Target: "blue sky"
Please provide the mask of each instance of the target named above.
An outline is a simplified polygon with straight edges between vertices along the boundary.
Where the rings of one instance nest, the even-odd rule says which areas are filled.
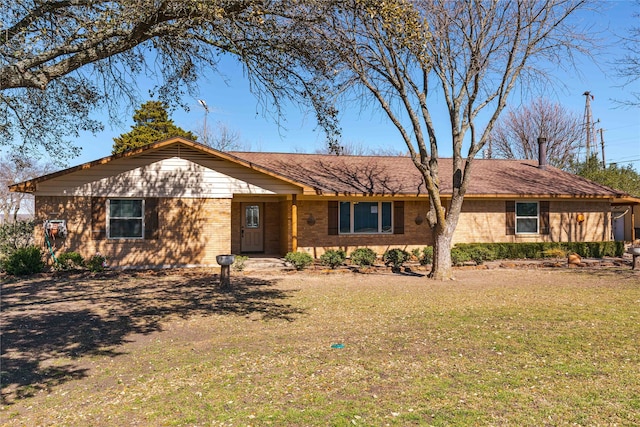
[[[640,107],[628,108],[620,107],[616,100],[628,99],[630,90],[640,91],[640,81],[623,88],[613,69],[612,62],[623,54],[618,37],[627,35],[630,27],[640,25],[633,17],[633,11],[640,11],[640,6],[632,1],[600,2],[599,13],[583,14],[580,18],[594,25],[594,33],[606,43],[605,49],[597,54],[598,65],[584,59],[578,72],[567,73],[554,70],[556,84],[551,90],[547,86],[544,92],[532,93],[533,97],[542,95],[583,117],[585,107],[584,91],[590,91],[594,98],[591,105],[594,120],[601,120],[595,127],[604,129],[606,163],[615,162],[622,166],[630,164],[640,172]],[[219,72],[203,77],[200,83],[200,92],[195,98],[185,98],[184,102],[191,107],[189,112],[178,109],[171,114],[174,122],[185,130],[196,130],[202,127],[205,113],[196,100],[204,99],[210,108],[206,125],[210,128],[220,121],[239,134],[241,142],[249,150],[278,152],[314,152],[324,145],[324,133],[317,128],[313,114],[302,111],[298,105],[287,104],[283,122],[279,126],[271,116],[265,115],[255,96],[251,94],[241,66],[230,56],[222,61]],[[352,104],[349,108],[342,108],[341,126],[343,142],[369,147],[407,151],[397,131],[371,104],[366,110]],[[119,128],[106,124],[103,132],[95,136],[88,134],[84,135],[75,142],[82,148],[81,156],[70,161],[71,165],[90,161],[110,154],[114,137],[130,130],[132,111],[127,111]],[[449,135],[446,113],[441,111],[434,115],[443,139]],[[440,150],[442,157],[451,155],[450,145],[443,141]],[[515,108],[520,104],[518,93],[514,93],[509,106]],[[436,96],[430,100],[433,107],[443,107]],[[106,115],[96,117],[106,122]]]

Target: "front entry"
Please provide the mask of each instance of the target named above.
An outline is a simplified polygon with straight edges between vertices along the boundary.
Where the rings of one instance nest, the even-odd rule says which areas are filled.
[[[264,232],[263,203],[241,203],[241,252],[264,252]]]

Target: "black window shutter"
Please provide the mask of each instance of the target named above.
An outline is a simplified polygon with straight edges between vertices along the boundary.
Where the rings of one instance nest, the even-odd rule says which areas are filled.
[[[145,210],[144,214],[145,218],[145,234],[144,238],[153,240],[158,238],[159,219],[158,212],[158,198],[145,198]]]
[[[394,234],[404,234],[404,201],[395,201],[394,204]]]
[[[505,205],[506,205],[505,209],[506,219],[506,235],[515,235],[515,224],[516,220],[515,215],[515,201],[506,201]]]
[[[106,205],[107,199],[103,197],[91,197],[91,235],[92,239],[97,240],[106,239]]]
[[[546,235],[550,234],[549,212],[550,208],[550,201],[539,201],[540,215],[540,234]]]
[[[338,235],[338,201],[328,201],[328,235]]]

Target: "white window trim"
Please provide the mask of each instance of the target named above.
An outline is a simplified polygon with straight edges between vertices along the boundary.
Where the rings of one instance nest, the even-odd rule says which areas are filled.
[[[515,231],[516,235],[535,235],[540,234],[540,205],[538,201],[535,202],[531,201],[526,202],[516,202],[515,209]],[[533,219],[534,217],[536,220],[536,232],[518,232],[518,219]],[[518,216],[518,204],[524,204],[528,204],[535,203],[537,207],[536,206],[537,216]]]
[[[106,229],[107,239],[114,240],[143,240],[145,235],[145,198],[122,198],[114,197],[107,199],[106,214]],[[141,237],[112,237],[111,235],[110,222],[111,218],[110,213],[110,206],[111,200],[140,200],[142,203],[141,218],[142,224],[142,228]],[[138,218],[136,217],[114,217],[114,219],[123,218]]]
[[[386,235],[393,234],[394,229],[394,205],[392,201],[362,201],[362,203],[378,203],[378,231],[372,232],[354,232],[354,205],[361,202],[359,201],[343,201],[338,203],[338,233],[341,235]],[[349,203],[350,211],[350,228],[349,232],[342,232],[340,225],[340,210],[342,207],[342,203]],[[391,228],[387,231],[382,231],[382,203],[390,203],[391,207]]]

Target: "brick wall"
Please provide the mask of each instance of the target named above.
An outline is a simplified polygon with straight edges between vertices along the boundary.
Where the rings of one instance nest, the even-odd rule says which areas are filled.
[[[56,251],[76,251],[86,258],[99,252],[106,256],[110,265],[114,267],[137,266],[165,266],[206,265],[217,266],[215,255],[230,253],[231,203],[230,199],[184,199],[160,198],[158,205],[159,227],[157,239],[108,239],[94,240],[91,236],[91,202],[89,197],[63,197],[37,196],[36,201],[36,217],[39,222],[45,219],[67,219],[69,234],[67,238],[56,241]],[[44,245],[43,233],[38,233],[39,244]]]
[[[369,247],[380,255],[390,248],[402,248],[408,250],[415,248],[422,248],[431,244],[431,233],[424,218],[429,204],[425,201],[405,201],[404,208],[404,224],[405,230],[404,234],[358,234],[328,235],[328,207],[326,201],[298,201],[298,247],[300,251],[304,251],[315,257],[320,257],[327,249],[342,249],[349,253],[360,247]],[[315,220],[315,224],[311,225],[307,222],[311,214]],[[416,224],[416,219],[419,215],[423,220],[420,225]]]
[[[454,236],[453,243],[500,242],[581,241],[607,241],[611,239],[611,220],[609,210],[609,202],[591,201],[551,201],[549,218],[550,222],[550,235],[507,235],[505,231],[505,201],[497,200],[480,201],[476,200],[465,200],[458,224]],[[582,224],[578,224],[576,216],[580,213],[584,215],[585,220]]]

